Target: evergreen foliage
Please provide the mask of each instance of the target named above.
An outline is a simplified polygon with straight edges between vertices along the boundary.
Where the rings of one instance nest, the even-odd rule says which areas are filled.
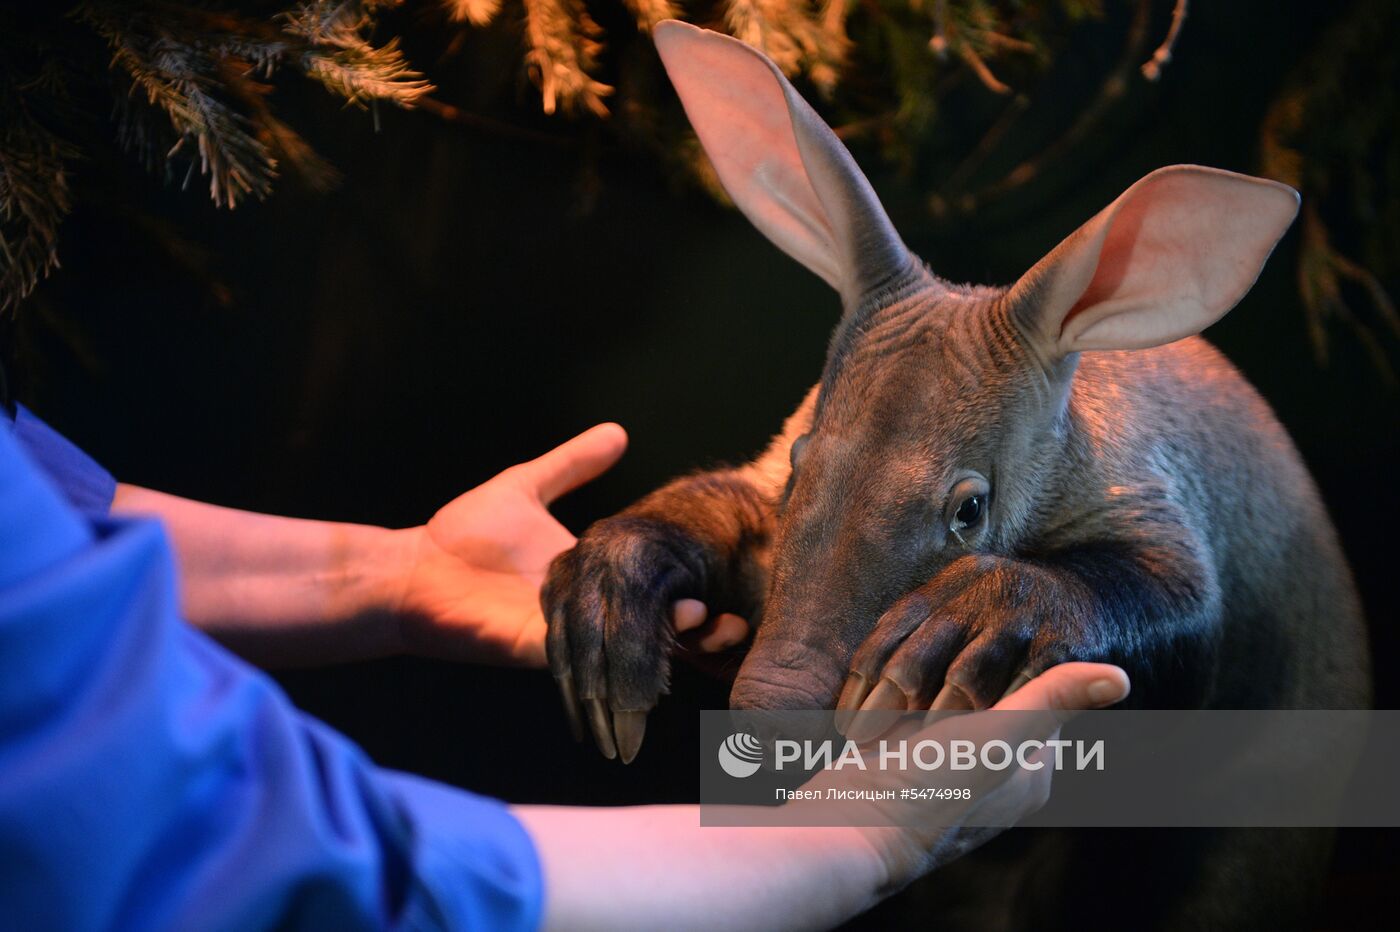
[[[368,36],[376,14],[394,0],[304,0],[290,4],[253,3],[238,12],[221,5],[157,0],[86,0],[55,10],[45,3],[0,7],[0,312],[16,306],[58,263],[58,226],[70,207],[68,174],[83,152],[68,136],[84,134],[86,114],[75,112],[75,103],[92,83],[108,85],[117,140],[142,162],[191,184],[200,175],[216,204],[232,208],[248,197],[265,198],[285,162],[323,183],[330,171],[291,128],[277,119],[267,101],[272,75],[283,69],[299,72],[353,105],[366,106],[382,101],[410,108],[433,88],[408,65],[394,41],[375,44]]]
[[[59,228],[71,204],[70,177],[97,148],[93,139],[114,139],[140,162],[188,188],[199,182],[222,208],[267,196],[280,174],[293,173],[318,188],[333,184],[337,173],[273,110],[275,76],[300,74],[351,106],[420,108],[435,117],[557,143],[560,138],[505,124],[440,101],[389,33],[411,26],[452,35],[446,55],[469,33],[520,42],[520,70],[535,85],[542,113],[604,127],[617,138],[647,149],[722,195],[703,154],[676,112],[646,37],[656,22],[675,16],[728,32],[762,50],[819,102],[842,138],[874,145],[893,163],[910,169],[933,142],[946,96],[971,91],[996,104],[982,138],[964,149],[926,203],[935,217],[979,211],[1042,175],[1044,167],[1076,150],[1127,99],[1134,83],[1168,80],[1177,36],[1189,26],[1187,0],[1121,0],[1130,20],[1118,60],[1061,135],[1009,168],[993,156],[1073,30],[1105,17],[1099,0],[693,0],[683,6],[676,0],[417,0],[57,0],[0,6],[0,313],[13,309],[59,264]],[[1350,327],[1392,381],[1384,339],[1400,338],[1400,320],[1383,283],[1395,275],[1400,246],[1400,142],[1395,123],[1400,7],[1389,0],[1354,0],[1283,89],[1261,130],[1261,172],[1297,186],[1305,195],[1299,281],[1315,346],[1325,359],[1332,321]],[[1357,242],[1334,244],[1328,219],[1343,213],[1363,232]],[[385,17],[405,5],[413,15]]]

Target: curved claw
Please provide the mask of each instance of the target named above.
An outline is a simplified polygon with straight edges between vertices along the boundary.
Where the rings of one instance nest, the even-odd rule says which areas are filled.
[[[933,713],[956,711],[971,711],[976,707],[963,690],[953,683],[945,683],[931,705],[929,711],[930,715],[926,717],[926,721],[936,720],[937,716]]]
[[[555,677],[561,696],[570,727],[571,733],[575,742],[582,742],[584,737],[581,710],[571,670],[566,672]]]
[[[1006,698],[1028,683],[1034,677],[1028,667],[1017,674],[1005,691],[1001,698]]]
[[[602,700],[594,698],[584,699],[588,712],[590,725],[596,742],[602,754],[609,759],[614,759],[618,756],[608,712]]]
[[[615,711],[613,715],[613,729],[618,753],[623,763],[628,764],[635,758],[644,740],[647,716],[647,711]]]
[[[888,678],[882,678],[875,688],[861,705],[861,711],[884,710],[893,710],[904,711],[908,704],[908,699],[903,689],[892,680]]]
[[[844,736],[851,723],[871,689],[871,685],[865,675],[858,671],[852,671],[843,687],[838,700],[834,721],[834,725],[837,731]]]
[[[891,679],[883,677],[865,699],[846,734],[849,739],[861,743],[872,740],[892,727],[908,707],[908,698],[902,689]]]

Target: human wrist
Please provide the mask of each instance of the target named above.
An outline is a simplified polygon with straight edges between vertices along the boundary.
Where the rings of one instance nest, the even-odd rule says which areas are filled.
[[[339,578],[341,616],[358,622],[357,626],[365,631],[367,653],[373,656],[394,656],[405,652],[405,616],[407,612],[407,598],[416,562],[422,528],[396,529],[359,525],[346,525],[341,528],[336,546],[345,556],[342,566],[334,571]]]
[[[955,855],[943,851],[953,833],[950,829],[934,839],[917,839],[905,828],[890,826],[871,826],[854,829],[865,849],[873,879],[876,900],[882,900],[899,892],[911,883],[941,864],[954,859]]]
[[[850,826],[839,829],[846,838],[846,846],[851,852],[850,859],[855,876],[859,878],[859,886],[869,900],[864,909],[872,906],[905,886],[912,879],[897,875],[893,866],[896,862],[889,849],[889,840],[882,837],[882,833],[891,833],[898,830]]]
[[[835,873],[828,882],[832,888],[845,887],[844,898],[860,901],[857,911],[863,911],[902,889],[923,873],[913,866],[928,854],[916,846],[903,829],[892,827],[848,825],[817,827],[809,825],[809,814],[800,811],[811,804],[803,802],[787,802],[781,807],[804,842],[804,848],[820,838],[818,848],[834,856],[831,866]],[[778,822],[785,821],[780,813]]]

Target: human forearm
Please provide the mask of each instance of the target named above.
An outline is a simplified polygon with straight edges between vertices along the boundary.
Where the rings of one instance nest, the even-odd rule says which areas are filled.
[[[1052,769],[980,770],[971,776],[965,803],[934,807],[918,802],[856,803],[856,810],[837,811],[831,803],[795,802],[761,812],[765,820],[782,818],[785,824],[702,826],[697,806],[584,809],[521,806],[513,809],[533,840],[545,876],[546,927],[556,929],[692,928],[759,929],[829,928],[843,922],[923,875],[964,854],[1043,805],[1049,794]],[[1004,740],[1053,739],[1075,710],[1105,707],[1126,698],[1130,686],[1122,670],[1102,664],[1068,663],[1050,669],[1003,699],[990,711],[928,724],[903,740],[945,740],[982,734]],[[947,772],[825,770],[805,786],[813,790],[872,791],[880,799],[903,799],[902,790],[948,786]],[[850,824],[817,828],[812,812]]]
[[[447,503],[422,527],[401,530],[263,515],[204,504],[128,485],[120,486],[112,507],[116,512],[152,514],[164,521],[179,557],[183,615],[252,661],[265,664],[313,664],[375,657],[402,652],[443,659],[542,667],[545,626],[539,603],[539,588],[549,561],[576,541],[548,512],[549,502],[604,471],[624,450],[626,435],[617,425],[599,425],[529,462],[514,466]]]
[[[513,809],[533,838],[542,863],[547,891],[545,927],[553,929],[652,929],[657,928],[794,929],[827,928],[870,907],[887,889],[886,869],[867,833],[852,827],[701,827],[696,806],[661,806],[601,809],[528,806]]]
[[[404,568],[413,555],[414,533],[367,526],[264,515],[206,504],[124,484],[118,487],[113,512],[152,515],[162,520],[174,544],[180,566],[181,601],[184,617],[251,661],[271,665],[332,662],[388,655],[400,649],[397,605],[401,602],[406,578]]]

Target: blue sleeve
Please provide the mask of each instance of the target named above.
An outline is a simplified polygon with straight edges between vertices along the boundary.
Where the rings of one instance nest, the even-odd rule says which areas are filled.
[[[0,430],[0,923],[9,928],[116,929],[401,929],[534,928],[543,901],[539,865],[529,836],[501,803],[376,767],[347,739],[295,710],[272,681],[218,647],[177,618],[171,556],[159,524],[146,520],[84,520],[26,458],[9,431]]]
[[[90,517],[104,516],[109,512],[117,484],[113,476],[88,455],[22,405],[16,405],[12,428],[15,437],[32,462],[45,472],[50,480],[76,510]]]

